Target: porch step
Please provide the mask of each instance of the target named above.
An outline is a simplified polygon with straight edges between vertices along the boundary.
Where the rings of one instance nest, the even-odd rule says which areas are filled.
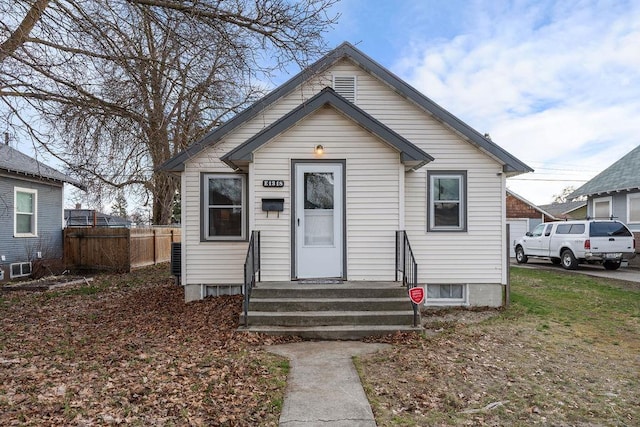
[[[240,329],[249,332],[262,333],[268,335],[277,335],[281,336],[285,335],[294,336],[298,336],[304,339],[315,340],[358,340],[362,338],[370,336],[391,334],[397,332],[421,332],[423,328],[404,325],[342,325],[340,326],[324,326],[302,327],[266,326],[253,326],[247,329]]]
[[[394,298],[289,298],[257,298],[253,295],[251,301],[251,309],[260,312],[320,311],[330,310],[343,311],[377,311],[388,310],[401,311],[406,310],[411,307],[406,297]]]
[[[308,339],[359,339],[366,336],[387,334],[397,331],[417,331],[422,329],[413,327],[414,316],[413,309],[405,289],[396,282],[346,282],[342,284],[302,284],[294,282],[273,283],[261,282],[253,289],[249,306],[247,320],[247,327],[242,326],[240,331],[257,332],[274,335],[296,335]],[[241,325],[245,324],[244,314],[240,318]]]
[[[298,285],[294,283],[289,287],[282,287],[282,285],[273,285],[262,283],[252,290],[251,298],[271,298],[275,299],[286,298],[370,298],[404,298],[408,301],[406,290],[400,286],[394,285],[381,288],[379,284],[375,287],[368,287],[361,285]]]
[[[363,325],[412,324],[413,318],[413,310],[406,310],[404,311],[319,311],[275,312],[264,312],[250,311],[248,317],[248,323],[250,326],[271,324],[281,326],[328,326],[351,325]]]

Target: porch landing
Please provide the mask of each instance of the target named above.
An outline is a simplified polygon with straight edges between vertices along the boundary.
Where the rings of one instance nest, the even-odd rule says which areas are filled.
[[[356,340],[366,336],[387,334],[399,331],[422,331],[420,327],[414,327],[414,312],[405,288],[399,282],[369,281],[346,281],[342,283],[313,283],[298,281],[289,282],[259,282],[252,291],[247,318],[247,326],[240,326],[239,331],[263,333],[273,335],[285,335],[298,336],[307,339]],[[241,325],[245,324],[244,314],[240,316]]]

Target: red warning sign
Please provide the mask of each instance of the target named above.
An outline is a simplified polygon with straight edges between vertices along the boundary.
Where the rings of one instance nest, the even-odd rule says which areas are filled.
[[[421,304],[423,301],[425,296],[423,287],[414,287],[409,289],[408,293],[410,298],[413,303],[417,304]]]

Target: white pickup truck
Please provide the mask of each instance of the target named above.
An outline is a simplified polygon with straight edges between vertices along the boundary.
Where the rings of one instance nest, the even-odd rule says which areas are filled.
[[[561,264],[566,269],[576,269],[579,263],[602,263],[605,269],[614,270],[619,268],[623,259],[632,259],[635,255],[635,243],[633,235],[623,223],[613,220],[581,220],[577,221],[569,221],[541,223],[531,232],[526,233],[515,245],[516,259],[518,263],[526,263],[529,257],[536,257],[549,259],[555,264]]]

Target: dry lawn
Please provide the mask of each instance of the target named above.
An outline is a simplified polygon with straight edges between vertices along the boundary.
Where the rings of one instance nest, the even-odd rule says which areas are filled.
[[[620,426],[640,425],[640,293],[637,285],[579,276],[520,269],[513,269],[513,305],[505,311],[481,312],[458,310],[427,314],[422,317],[431,337],[396,344],[390,351],[361,358],[357,363],[379,426],[489,425]]]
[[[4,292],[0,296],[0,426],[180,425],[235,426],[278,425],[289,363],[260,349],[275,339],[236,333],[241,302],[238,297],[218,297],[184,305],[182,289],[174,285],[165,265],[128,274],[97,276],[93,282],[45,292]],[[557,426],[640,425],[640,290],[625,283],[531,270],[513,269],[513,305],[505,311],[477,311],[455,310],[427,314],[422,318],[429,333],[424,337],[401,335],[385,338],[395,344],[390,350],[356,360],[379,426],[488,425],[553,425]]]
[[[242,301],[237,297],[218,297],[185,305],[181,288],[174,285],[165,265],[128,274],[99,276],[89,285],[78,285],[47,292],[13,292],[0,294],[0,426],[29,425],[35,426],[88,425],[276,425],[282,404],[288,364],[285,360],[263,352],[259,346],[266,338],[236,333]]]

